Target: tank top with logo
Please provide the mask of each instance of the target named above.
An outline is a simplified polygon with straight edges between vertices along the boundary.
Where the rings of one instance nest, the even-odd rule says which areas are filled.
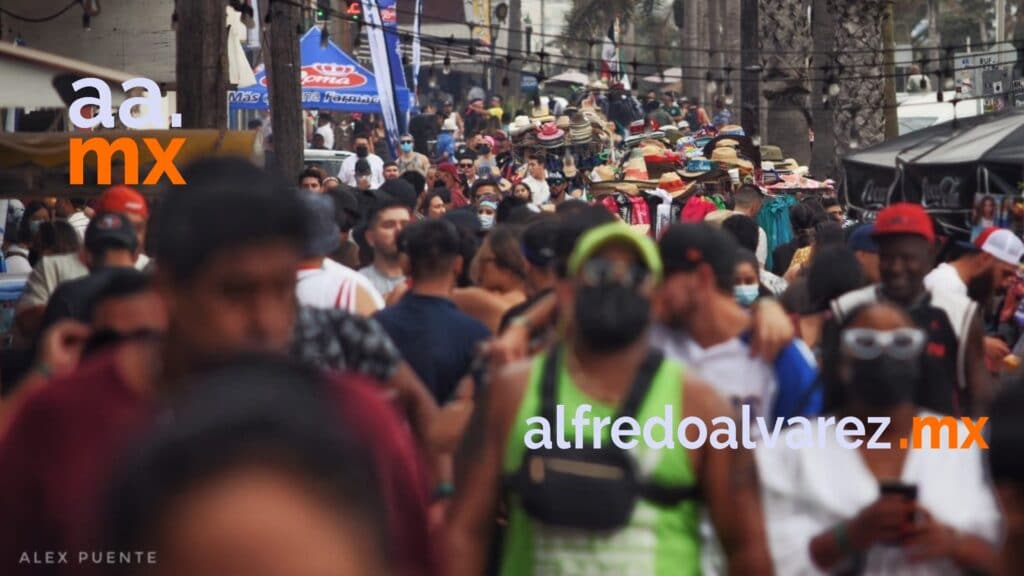
[[[687,576],[700,574],[699,502],[687,500],[669,507],[660,507],[639,498],[628,525],[612,533],[599,533],[545,525],[531,518],[521,507],[517,493],[510,493],[508,498],[509,520],[505,535],[500,572],[502,576],[537,574],[568,576]],[[686,449],[675,440],[672,448],[653,449],[646,447],[641,434],[637,447],[629,451],[636,465],[638,479],[669,487],[692,487],[697,480]],[[653,381],[635,416],[641,428],[650,418],[664,419],[667,405],[672,407],[671,434],[675,435],[683,415],[683,367],[679,364],[666,359],[655,374]],[[526,448],[527,419],[541,414],[540,393],[545,355],[540,355],[534,360],[529,383],[509,435],[503,462],[503,474],[511,474],[520,467]],[[590,422],[583,435],[586,442],[592,442],[594,418],[616,418],[618,408],[590,397],[573,383],[564,362],[558,369],[556,401],[564,407],[565,438],[573,443],[572,419],[579,405],[591,405]],[[657,426],[652,431],[652,441],[659,442],[665,439],[663,427]],[[551,422],[552,443],[557,439],[556,423]],[[610,442],[609,426],[605,426],[603,443]]]

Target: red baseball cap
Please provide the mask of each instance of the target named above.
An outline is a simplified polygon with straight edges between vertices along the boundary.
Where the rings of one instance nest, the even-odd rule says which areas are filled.
[[[99,199],[96,208],[98,214],[112,212],[136,215],[145,218],[149,218],[148,206],[144,197],[137,190],[123,185],[116,185],[105,190]]]
[[[895,203],[885,208],[879,213],[874,225],[873,238],[891,235],[904,234],[921,236],[931,242],[935,241],[934,227],[930,217],[921,205],[910,203]]]

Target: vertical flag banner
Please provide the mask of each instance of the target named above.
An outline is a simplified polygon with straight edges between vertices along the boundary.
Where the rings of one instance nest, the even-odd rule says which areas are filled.
[[[610,25],[603,42],[602,49],[601,75],[604,80],[610,84],[618,81],[623,83],[625,89],[629,90],[630,88],[628,76],[625,73],[624,65],[620,56],[618,44],[618,37],[620,33],[619,19],[617,17]]]
[[[393,156],[397,156],[399,136],[403,129],[399,124],[397,93],[397,87],[406,85],[397,52],[397,32],[395,28],[395,0],[380,0],[380,4],[388,4],[390,16],[394,51],[389,49],[382,17],[383,11],[376,0],[361,0],[364,15],[374,71],[377,80],[378,94],[388,136],[389,147]],[[401,80],[400,85],[396,79],[395,71],[392,65],[392,57],[398,60],[397,77]]]
[[[422,0],[416,0],[414,11],[414,17],[412,47],[412,76],[414,97],[418,98],[418,79],[420,71],[421,61],[421,31],[422,9]]]

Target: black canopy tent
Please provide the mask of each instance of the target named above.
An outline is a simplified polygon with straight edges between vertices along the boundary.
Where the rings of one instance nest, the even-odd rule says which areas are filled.
[[[1024,179],[1024,112],[1010,112],[1003,114],[984,115],[941,124],[902,136],[847,156],[843,161],[843,190],[849,205],[854,209],[870,215],[891,202],[902,201],[920,203],[952,232],[967,232],[976,193],[992,193],[1020,195],[1016,182]]]

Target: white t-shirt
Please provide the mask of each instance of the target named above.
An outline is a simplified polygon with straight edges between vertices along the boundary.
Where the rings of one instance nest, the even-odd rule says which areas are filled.
[[[361,286],[371,295],[378,310],[384,308],[384,300],[370,282],[360,273],[326,257],[319,268],[298,271],[297,297],[301,305],[324,309],[344,309],[350,312],[356,312],[357,288]]]
[[[316,133],[321,135],[324,139],[325,147],[330,150],[334,149],[334,131],[332,126],[329,122],[328,124],[321,126],[316,129]]]
[[[803,427],[797,426],[783,432],[771,449],[763,441],[755,452],[763,492],[762,497],[770,550],[777,575],[822,575],[810,555],[809,544],[813,538],[842,521],[854,518],[858,512],[875,501],[880,493],[878,482],[868,468],[859,449],[847,449],[836,441],[834,424],[823,433],[824,447],[818,447],[817,421],[811,418],[811,436],[815,445],[809,448],[791,449],[786,444],[786,434],[800,434],[793,439],[798,445],[805,435]],[[899,481],[918,487],[917,502],[938,521],[955,529],[996,543],[1000,532],[1000,514],[986,476],[981,451],[976,444],[966,449],[908,449]],[[901,548],[876,546],[868,551],[863,574],[925,576],[957,575],[963,573],[947,560],[910,563]],[[968,436],[966,425],[958,422],[958,443]],[[918,416],[934,415],[923,411]],[[943,428],[942,437],[949,435]]]
[[[85,234],[90,220],[83,212],[79,211],[74,213],[67,219],[67,223],[71,225],[75,229],[78,234],[80,242],[84,242]]]
[[[749,405],[751,418],[767,415],[772,406],[777,389],[777,381],[774,367],[749,353],[749,345],[737,337],[709,348],[703,348],[685,333],[674,331],[656,324],[651,330],[650,343],[664,353],[667,358],[681,362],[710,384],[722,396],[738,408],[743,404]]]
[[[38,306],[45,306],[58,285],[65,282],[86,276],[90,273],[77,252],[66,254],[43,256],[36,264],[28,278],[25,289],[16,307],[17,310]],[[145,271],[151,260],[144,254],[140,254],[135,263],[135,270]]]
[[[21,246],[11,245],[5,254],[6,274],[29,274],[33,271],[29,261],[29,250]]]
[[[942,263],[925,276],[924,281],[925,287],[931,292],[941,292],[954,294],[964,296],[968,296],[968,287],[954,267],[948,263]]]
[[[383,172],[383,160],[375,154],[371,153],[366,158],[371,170],[371,189],[377,189],[384,183]],[[345,184],[352,187],[357,187],[355,175],[355,165],[359,158],[356,156],[350,156],[343,161],[337,177]]]
[[[523,179],[522,182],[527,185],[531,192],[532,198],[532,203],[537,206],[541,206],[549,201],[550,197],[550,190],[546,180],[538,180],[529,175]]]

